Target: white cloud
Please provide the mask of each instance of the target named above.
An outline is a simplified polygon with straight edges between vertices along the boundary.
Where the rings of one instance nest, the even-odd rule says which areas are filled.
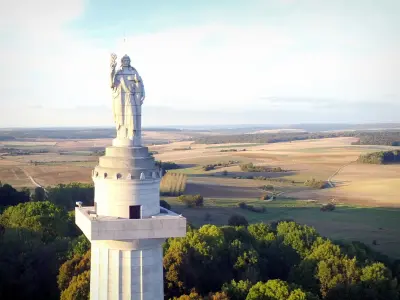
[[[254,22],[246,26],[238,26],[221,22],[192,27],[162,30],[129,36],[126,44],[102,46],[94,40],[84,39],[66,26],[84,12],[84,0],[60,1],[38,1],[20,0],[0,4],[0,45],[2,52],[0,59],[0,93],[1,113],[0,126],[10,126],[14,123],[38,125],[67,125],[101,125],[101,117],[106,119],[103,124],[111,124],[111,103],[109,85],[109,52],[114,48],[119,58],[126,52],[131,56],[132,64],[138,69],[144,80],[147,98],[144,106],[178,108],[195,111],[237,112],[245,108],[264,110],[278,110],[265,97],[325,98],[353,101],[367,99],[376,99],[387,94],[400,94],[400,65],[398,43],[390,49],[376,47],[372,50],[361,46],[366,41],[345,32],[345,26],[329,29],[335,19],[318,17],[304,27],[274,26]],[[76,106],[101,106],[110,108],[110,115],[89,113],[90,109],[82,107],[77,114]],[[155,114],[151,122],[159,124],[168,122]],[[21,116],[24,120],[15,120],[14,115]],[[42,109],[28,109],[41,105]],[[43,117],[37,116],[38,111],[43,112]],[[26,109],[25,113],[16,112]],[[180,123],[176,119],[171,123]],[[356,53],[355,49],[363,50]]]
[[[297,50],[310,41],[292,35],[286,30],[257,24],[247,27],[239,27],[216,24],[207,26],[165,31],[152,34],[132,36],[124,47],[131,54],[133,62],[143,75],[148,92],[149,102],[159,105],[166,104],[207,109],[212,105],[219,108],[240,107],[250,104],[261,96],[327,97],[331,98],[350,99],[355,101],[369,97],[377,97],[386,93],[398,93],[400,85],[400,72],[394,66],[398,54],[393,50],[376,53],[368,51],[354,55],[345,48],[337,48],[317,50]]]
[[[52,29],[51,27],[63,25],[81,14],[84,8],[84,0],[71,0],[67,1],[59,0],[37,0],[33,1],[29,0],[14,0],[12,1],[2,1],[0,4],[0,29],[11,28],[14,30],[19,30],[26,32],[41,34]],[[44,32],[37,32],[38,29],[43,29]]]
[[[108,87],[107,64],[102,64],[103,61],[108,59],[108,52],[104,49],[97,47],[92,41],[83,39],[75,36],[72,31],[67,29],[66,25],[77,17],[83,10],[83,1],[23,1],[19,1],[2,4],[1,16],[2,24],[7,29],[0,33],[2,53],[0,57],[1,77],[0,87],[1,101],[10,101],[22,108],[27,105],[42,105],[46,107],[70,107],[78,103],[98,104],[98,102],[107,98]],[[5,102],[5,107],[10,104]]]

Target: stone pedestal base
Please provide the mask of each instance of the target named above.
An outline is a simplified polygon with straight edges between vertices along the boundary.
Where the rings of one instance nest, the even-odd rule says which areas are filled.
[[[91,259],[90,300],[164,300],[163,285],[162,244],[164,240],[162,239],[147,240],[145,245],[140,244],[136,245],[128,242],[109,241],[95,242],[92,241],[91,254]]]

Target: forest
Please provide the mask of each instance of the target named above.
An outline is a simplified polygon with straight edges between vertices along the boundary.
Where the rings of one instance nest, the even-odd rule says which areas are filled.
[[[199,144],[211,144],[234,143],[267,143],[290,142],[300,140],[346,137],[355,137],[359,139],[358,141],[353,143],[353,145],[375,145],[400,146],[400,131],[387,131],[350,131],[338,132],[294,133],[271,133],[249,134],[216,135],[204,136],[195,138],[195,142]]]
[[[359,135],[359,141],[354,143],[354,145],[377,145],[396,146],[400,146],[400,131],[378,131],[374,132],[367,132]]]
[[[223,226],[205,225],[198,229],[188,225],[187,237],[168,239],[164,245],[164,280],[165,298],[178,300],[203,299],[261,300],[266,299],[287,300],[346,299],[351,300],[372,299],[399,300],[400,262],[376,252],[360,242],[349,242],[333,241],[319,235],[314,228],[287,220],[283,220],[268,224],[263,223],[249,224],[245,218],[237,218],[229,224],[237,226]],[[64,299],[89,299],[90,267],[90,244],[74,224],[73,205],[78,198],[87,205],[91,204],[93,186],[75,183],[68,185],[59,185],[45,191],[38,188],[30,195],[25,191],[17,191],[7,184],[0,186],[0,204],[3,208],[0,217],[0,299]]]
[[[361,163],[372,164],[387,164],[400,163],[400,150],[396,150],[392,151],[382,151],[376,152],[360,155],[360,156],[357,161],[357,162]]]

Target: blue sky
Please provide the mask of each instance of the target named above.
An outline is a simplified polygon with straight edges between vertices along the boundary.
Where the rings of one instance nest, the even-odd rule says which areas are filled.
[[[110,52],[116,52],[119,57],[127,52],[144,80],[147,98],[143,107],[143,122],[144,126],[177,125],[309,123],[314,122],[400,122],[400,1],[396,0],[205,0],[201,1],[189,0],[103,1],[17,0],[0,3],[0,102],[0,127],[29,126],[112,126],[111,99],[108,81]],[[122,42],[125,35],[128,42]]]

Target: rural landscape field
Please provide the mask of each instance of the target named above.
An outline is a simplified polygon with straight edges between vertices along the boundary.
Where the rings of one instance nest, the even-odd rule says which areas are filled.
[[[392,257],[400,257],[398,226],[400,222],[400,199],[398,195],[400,184],[400,164],[363,164],[356,161],[360,155],[381,151],[398,150],[399,146],[373,145],[355,145],[359,138],[350,136],[267,143],[199,143],[197,138],[205,136],[220,137],[227,132],[209,131],[166,131],[144,131],[144,139],[157,161],[175,163],[179,168],[168,170],[170,174],[184,174],[186,179],[184,194],[201,195],[204,199],[204,206],[200,208],[188,208],[174,196],[162,196],[176,212],[184,214],[194,226],[210,223],[221,225],[227,224],[230,216],[234,214],[244,215],[249,222],[268,222],[286,219],[313,226],[322,234],[334,239],[347,240],[358,240]],[[111,138],[34,138],[30,137],[0,142],[0,180],[17,188],[27,187],[33,189],[37,186],[47,187],[74,182],[91,183],[91,173],[105,147],[111,144]],[[263,213],[239,208],[240,203],[264,209]],[[332,202],[337,208],[331,212],[322,212],[320,207]],[[323,182],[324,189],[306,185],[308,181]],[[286,134],[279,131],[256,131],[257,134]],[[243,165],[250,164],[259,169],[243,169]]]

